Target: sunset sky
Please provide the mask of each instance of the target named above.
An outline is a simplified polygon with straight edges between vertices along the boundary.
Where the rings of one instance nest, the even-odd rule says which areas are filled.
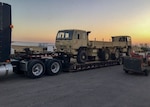
[[[80,29],[84,30],[91,31],[90,40],[94,40],[95,37],[97,41],[103,39],[107,41],[111,39],[111,36],[118,35],[131,35],[133,44],[142,43],[150,43],[150,0],[0,0],[0,2],[4,2],[12,5],[12,22],[14,26],[12,33],[12,41],[20,41],[41,42],[45,42],[54,43],[56,34],[58,30],[65,29]]]

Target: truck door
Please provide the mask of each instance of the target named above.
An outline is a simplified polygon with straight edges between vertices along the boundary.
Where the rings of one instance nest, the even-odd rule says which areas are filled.
[[[87,47],[88,40],[88,36],[86,31],[75,31],[74,34],[74,44],[76,48],[77,49],[81,47]]]

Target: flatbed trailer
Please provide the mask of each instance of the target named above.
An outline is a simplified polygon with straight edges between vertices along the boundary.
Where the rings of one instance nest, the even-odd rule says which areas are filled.
[[[102,61],[94,61],[88,62],[81,64],[83,63],[71,63],[69,67],[63,70],[68,71],[72,71],[70,72],[79,71],[86,70],[99,68],[104,67],[112,66],[117,65],[121,65],[122,63],[122,58],[118,59],[120,60],[116,60]]]
[[[66,71],[71,72],[87,70],[92,69],[104,67],[118,65],[118,64],[122,64],[122,58],[118,59],[118,60],[100,61],[91,61],[84,63],[79,63],[72,61],[70,62],[66,61],[67,57],[66,55],[60,57],[60,54],[56,53],[48,53],[46,54],[30,54],[18,55],[13,58],[12,63],[12,64],[14,68],[14,72],[18,74],[23,73],[28,77],[31,78],[37,78],[41,77],[45,74],[50,75],[56,75],[63,71]]]

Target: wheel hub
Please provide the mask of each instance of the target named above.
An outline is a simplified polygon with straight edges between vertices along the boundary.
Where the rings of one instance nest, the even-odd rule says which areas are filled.
[[[43,69],[42,65],[38,64],[37,64],[33,66],[32,71],[35,76],[39,76],[43,71]]]

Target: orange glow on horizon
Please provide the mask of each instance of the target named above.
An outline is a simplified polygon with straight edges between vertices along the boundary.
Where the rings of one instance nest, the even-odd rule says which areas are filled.
[[[89,38],[91,40],[104,41],[111,41],[111,36],[127,35],[131,36],[133,45],[134,44],[146,43],[150,44],[150,30],[149,32],[150,24],[150,19],[146,18],[143,18],[143,20],[139,21],[139,19],[134,19],[127,21],[118,21],[117,25],[113,24],[104,26],[91,26],[83,28],[74,27],[83,30],[91,31]],[[71,28],[73,27],[65,27],[59,28],[55,27],[55,28],[47,26],[45,24],[40,26],[34,25],[31,26],[27,25],[27,23],[23,26],[17,23],[18,25],[17,27],[16,24],[14,30],[13,28],[12,36],[12,40],[17,41],[25,41],[36,42],[40,42],[55,43],[55,38],[58,30]],[[26,26],[30,26],[28,27],[24,27]]]

